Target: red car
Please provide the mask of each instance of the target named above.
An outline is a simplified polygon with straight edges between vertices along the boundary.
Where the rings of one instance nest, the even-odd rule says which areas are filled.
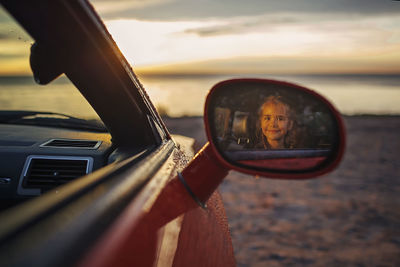
[[[210,92],[206,102],[204,119],[209,141],[193,158],[193,140],[182,136],[171,136],[139,81],[90,4],[83,0],[0,0],[3,6],[35,41],[31,48],[30,63],[35,81],[45,86],[64,73],[93,108],[101,119],[102,123],[84,120],[60,113],[30,110],[0,111],[0,199],[2,211],[0,215],[0,266],[236,266],[225,211],[219,194],[215,191],[230,169],[270,178],[301,179],[314,177],[332,170],[339,162],[343,154],[345,138],[343,125],[339,114],[329,102],[315,92],[293,84],[269,80],[249,79],[230,80],[217,84]],[[267,111],[265,99],[272,95],[278,96],[273,111]],[[292,143],[285,138],[296,129],[296,142]]]

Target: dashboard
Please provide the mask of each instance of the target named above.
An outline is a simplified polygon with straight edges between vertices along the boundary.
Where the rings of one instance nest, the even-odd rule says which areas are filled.
[[[110,133],[104,132],[94,132],[63,128],[59,128],[29,125],[0,124],[0,196],[1,210],[19,203],[27,199],[40,195],[45,192],[89,173],[108,164],[109,156],[113,150]]]

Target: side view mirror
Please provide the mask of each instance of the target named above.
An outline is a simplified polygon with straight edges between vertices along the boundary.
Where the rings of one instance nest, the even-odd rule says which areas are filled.
[[[207,134],[210,144],[220,163],[230,169],[234,169],[246,173],[273,178],[310,178],[330,171],[339,163],[344,151],[345,139],[345,131],[341,116],[331,103],[319,94],[309,89],[290,83],[271,80],[253,79],[236,79],[221,82],[214,86],[208,94],[205,109],[205,122]]]
[[[345,129],[340,115],[331,103],[319,94],[311,90],[294,84],[272,80],[252,79],[235,79],[221,82],[215,85],[208,94],[206,102],[204,119],[209,142],[200,150],[182,172],[172,179],[157,199],[154,210],[163,210],[162,214],[154,213],[157,218],[151,217],[150,221],[167,222],[188,210],[200,206],[204,208],[207,201],[231,169],[246,173],[270,178],[291,179],[301,179],[315,177],[333,170],[338,164],[343,156],[345,144]],[[169,209],[170,205],[174,205],[174,209]]]

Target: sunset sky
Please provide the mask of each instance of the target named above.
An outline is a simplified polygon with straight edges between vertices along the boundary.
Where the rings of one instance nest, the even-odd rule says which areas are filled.
[[[295,0],[279,1],[255,0],[249,1],[229,0],[129,0],[98,0],[92,1],[95,8],[100,14],[123,53],[136,71],[144,73],[177,73],[181,74],[208,73],[349,73],[400,73],[400,1],[380,0],[342,0],[338,1],[316,0]],[[22,74],[30,72],[27,57],[31,40],[11,24],[9,17],[1,9],[0,18],[0,75]]]

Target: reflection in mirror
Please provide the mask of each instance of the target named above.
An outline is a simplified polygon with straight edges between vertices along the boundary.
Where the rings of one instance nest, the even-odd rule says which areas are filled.
[[[214,89],[207,108],[208,122],[212,141],[222,156],[232,164],[247,168],[256,169],[295,171],[307,170],[325,165],[337,150],[339,136],[336,118],[332,107],[322,97],[307,89],[291,84],[273,81],[261,80],[234,80],[222,83]]]

